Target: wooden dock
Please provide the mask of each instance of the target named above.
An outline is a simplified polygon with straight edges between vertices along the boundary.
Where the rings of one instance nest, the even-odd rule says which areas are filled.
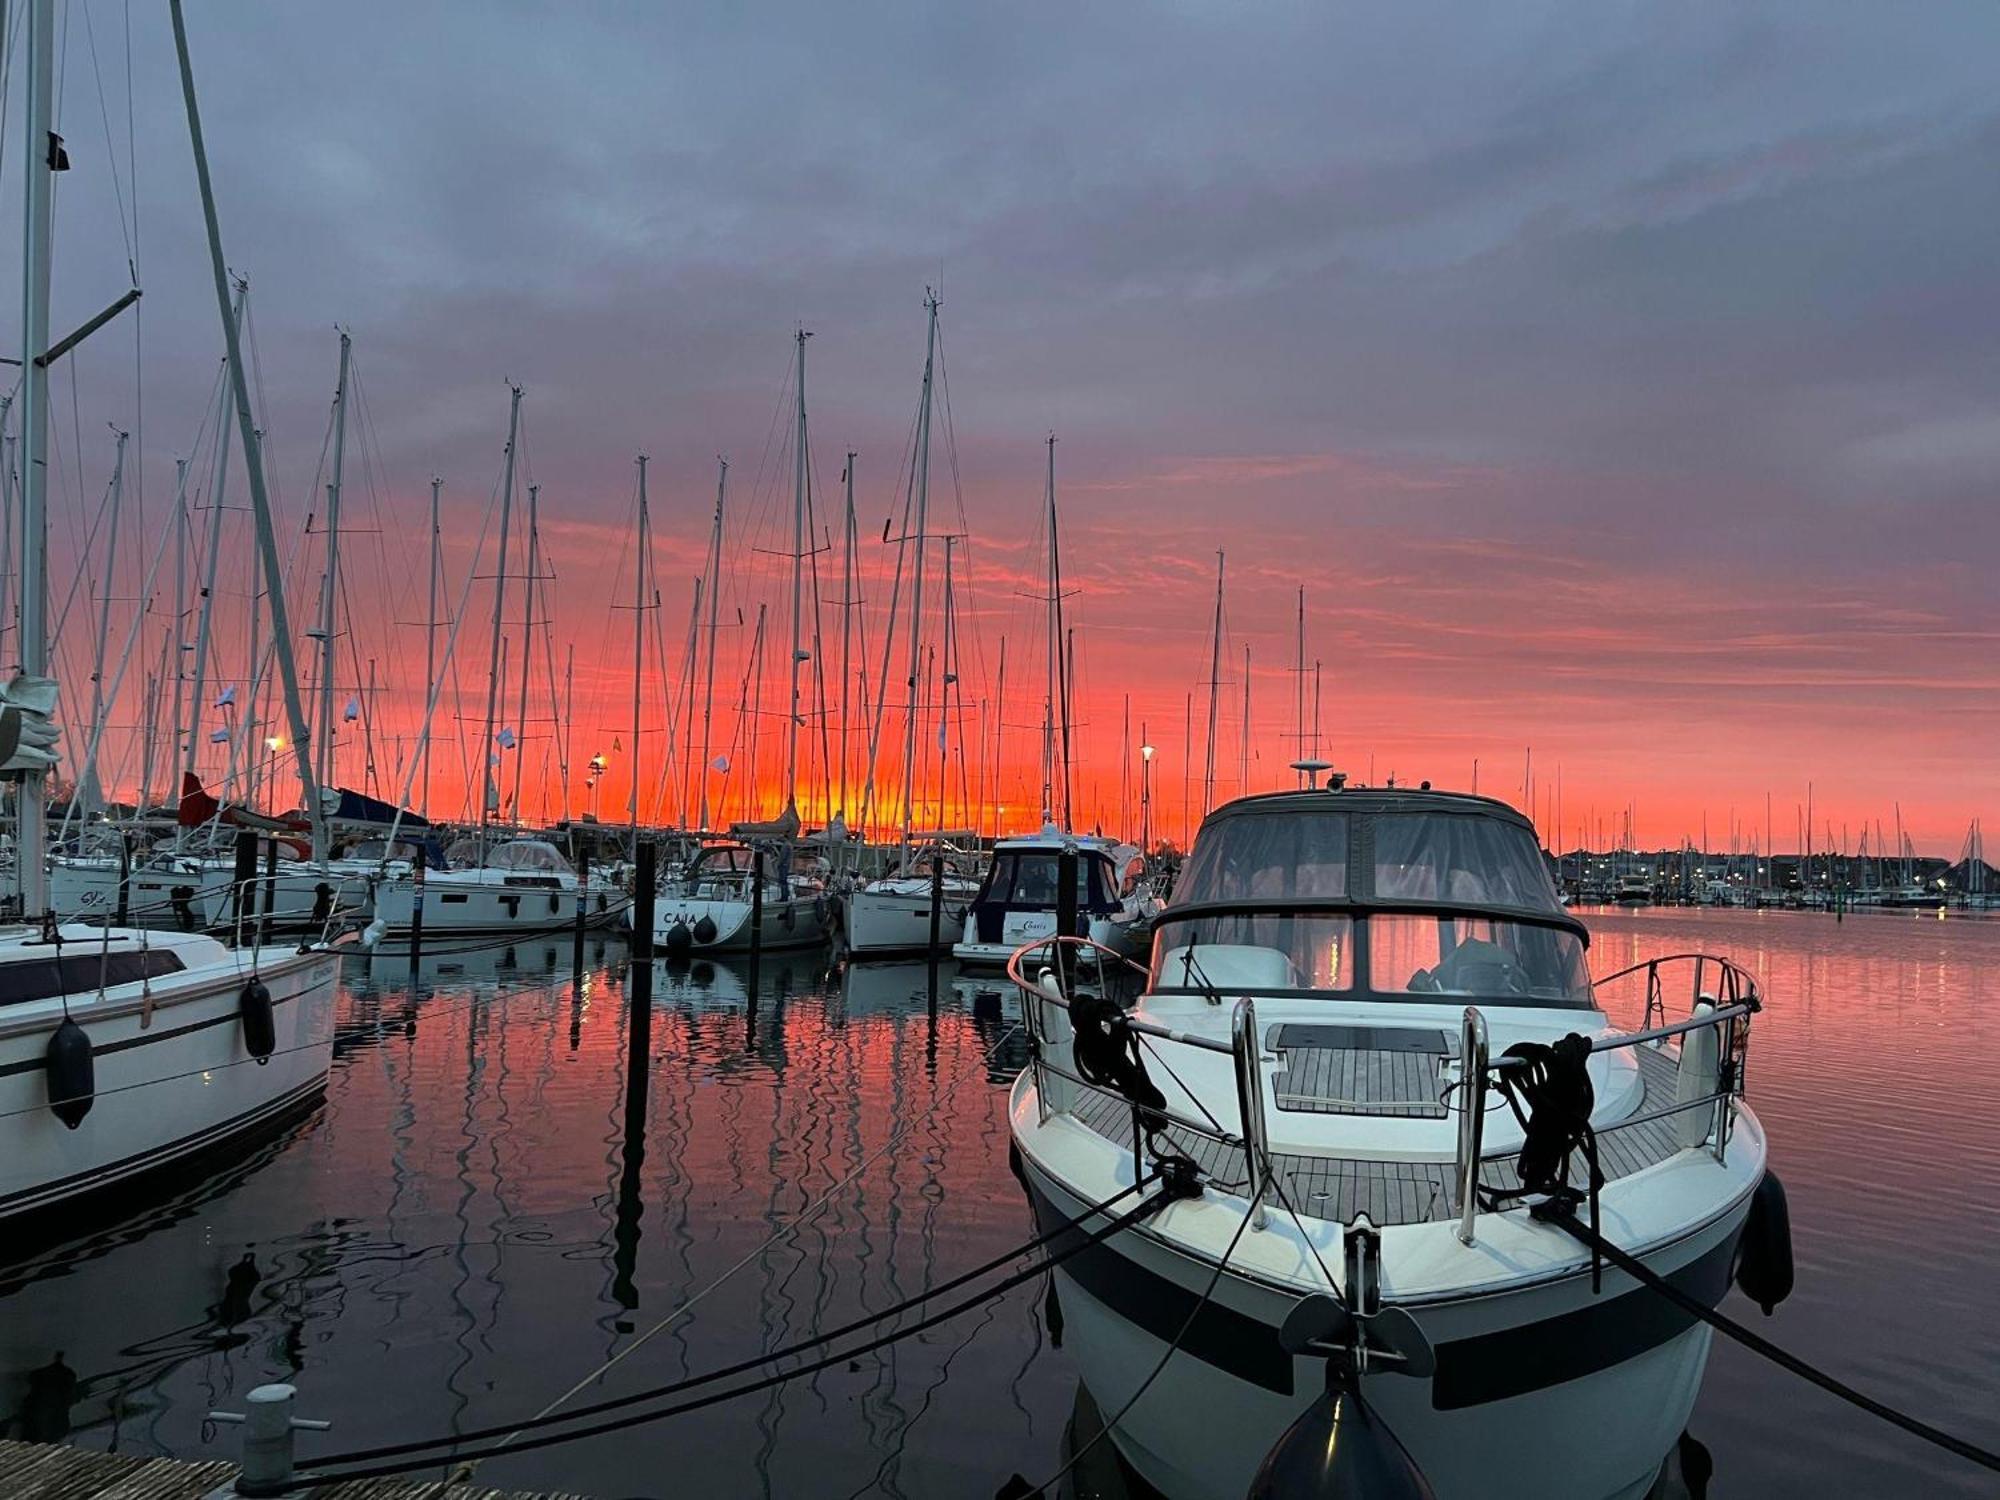
[[[0,1495],[10,1500],[226,1500],[236,1494],[232,1482],[238,1466],[226,1460],[193,1461],[102,1452],[66,1446],[0,1441]],[[589,1500],[582,1495],[503,1491],[479,1485],[396,1479],[373,1479],[334,1484],[299,1492],[319,1500]]]

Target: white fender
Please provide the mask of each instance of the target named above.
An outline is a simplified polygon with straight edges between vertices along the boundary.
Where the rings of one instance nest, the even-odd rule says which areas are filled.
[[[1677,1082],[1677,1103],[1684,1103],[1713,1095],[1717,1089],[1720,1036],[1719,1028],[1710,1026],[1681,1034],[1681,1062]],[[1672,1117],[1672,1127],[1678,1144],[1684,1148],[1702,1145],[1712,1132],[1715,1111],[1711,1109],[1688,1109]],[[1716,1007],[1713,997],[1704,995],[1694,1004],[1692,1016],[1698,1018],[1711,1014]]]

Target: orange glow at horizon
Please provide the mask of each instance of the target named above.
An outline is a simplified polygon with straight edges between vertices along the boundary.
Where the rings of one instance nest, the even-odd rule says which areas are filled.
[[[1188,461],[1064,486],[1064,583],[1073,657],[1071,823],[1078,828],[1181,842],[1211,800],[1295,786],[1302,698],[1305,744],[1357,781],[1476,789],[1529,810],[1554,846],[1638,846],[1792,850],[1811,798],[1813,848],[1892,845],[1898,819],[1920,851],[1956,858],[1969,822],[1994,802],[2000,671],[1983,636],[1948,632],[1885,584],[1830,593],[1806,581],[1679,575],[1672,568],[1390,520],[1411,494],[1478,495],[1492,476],[1453,470],[1384,470],[1313,457]],[[523,710],[520,579],[509,590],[495,721],[516,743],[494,751],[501,818],[535,824],[588,815],[615,826],[632,818],[632,614],[632,533],[609,500],[542,520],[542,578]],[[926,597],[912,824],[1025,832],[1043,821],[1042,723],[1047,684],[1036,494],[967,486],[969,532],[956,556],[954,685],[940,751],[943,618],[934,584]],[[842,615],[830,601],[805,625],[798,799],[809,826],[838,809],[871,838],[902,827],[908,622],[884,649],[894,550],[863,520],[845,735],[838,718]],[[707,735],[709,825],[774,816],[783,808],[789,563],[772,544],[779,519],[768,504],[727,537]],[[425,776],[415,750],[426,699],[423,558],[414,539],[371,565],[342,563],[351,589],[335,696],[335,782],[423,809]],[[689,644],[705,662],[706,628],[690,609],[706,550],[707,513],[694,498],[672,511],[659,499],[639,725],[638,821],[651,827],[699,820],[706,673],[684,671]],[[435,715],[427,808],[440,821],[476,820],[492,603],[490,555],[465,587],[481,517],[467,511],[446,525],[444,611],[462,618]],[[283,703],[267,680],[252,741],[244,707],[205,708],[195,764],[217,795],[241,795],[249,780],[237,743],[264,744],[258,801],[272,809],[296,800]],[[209,698],[230,683],[249,705],[242,669],[248,610],[246,547],[223,583]],[[137,791],[141,711],[136,701],[106,745],[105,783]],[[1214,550],[1227,551],[1225,617],[1210,744]],[[75,644],[61,657],[66,705],[88,702],[87,664]],[[317,562],[308,546],[286,583],[294,601],[311,600]],[[1299,586],[1306,588],[1305,678],[1295,672]],[[822,596],[838,599],[839,553],[820,560]],[[307,714],[318,704],[312,652],[300,652]],[[156,748],[152,792],[178,784]],[[1330,493],[1351,513],[1337,528],[1324,523]],[[359,722],[338,721],[350,693],[365,704]]]

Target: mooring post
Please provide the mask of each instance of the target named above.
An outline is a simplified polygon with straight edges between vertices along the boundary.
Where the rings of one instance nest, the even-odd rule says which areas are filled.
[[[572,950],[573,981],[581,981],[584,965],[584,953],[590,865],[589,860],[589,849],[586,844],[579,852],[577,871],[577,888]],[[637,933],[637,909],[635,892],[634,919],[634,932]],[[650,943],[650,928],[647,937]]]
[[[131,865],[130,834],[121,830],[119,845],[119,882],[114,925],[125,926],[129,920],[129,888]]]
[[[633,1109],[639,1110],[638,1127],[643,1132],[645,1082],[649,1071],[652,987],[655,845],[650,840],[639,844],[635,851],[635,888],[634,927],[631,944],[628,986],[628,1010],[627,1135],[634,1130]]]
[[[253,830],[241,829],[235,835],[233,868],[234,902],[238,944],[242,942],[246,923],[255,921],[256,836]],[[255,941],[256,936],[253,930],[250,937]]]
[[[1078,850],[1073,840],[1064,843],[1058,858],[1058,878],[1056,924],[1058,939],[1078,936]],[[1060,941],[1056,945],[1056,966],[1065,999],[1072,997],[1075,948],[1070,944]]]
[[[935,1011],[938,1001],[938,988],[944,879],[944,856],[941,848],[933,852],[931,864],[929,924],[929,939],[927,953],[928,1000],[931,1010]]]
[[[427,852],[420,844],[415,851],[412,870],[412,913],[410,935],[409,974],[413,985],[418,977],[422,948],[426,886]]]
[[[763,940],[764,900],[764,850],[755,847],[753,854],[751,905],[751,953],[753,962],[760,958]]]
[[[266,844],[265,861],[264,891],[262,909],[259,915],[259,943],[268,942],[276,901],[276,882],[278,859],[277,841],[273,839]],[[254,855],[252,873],[254,885]]]
[[[240,1472],[233,1489],[243,1497],[280,1496],[292,1490],[294,1479],[293,1433],[298,1430],[327,1431],[330,1422],[298,1418],[292,1414],[297,1391],[291,1384],[277,1383],[258,1386],[246,1395],[246,1413],[210,1411],[208,1420],[245,1427]]]

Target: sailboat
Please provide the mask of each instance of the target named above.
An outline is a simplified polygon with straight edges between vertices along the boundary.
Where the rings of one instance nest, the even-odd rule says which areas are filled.
[[[445,868],[418,870],[404,863],[383,863],[375,867],[374,918],[386,932],[402,935],[415,929],[420,909],[425,932],[479,933],[530,932],[573,928],[580,919],[589,928],[615,924],[623,917],[630,899],[616,883],[592,876],[580,876],[560,849],[545,839],[498,836],[489,831],[489,818],[500,809],[500,779],[494,747],[519,741],[496,726],[510,521],[515,479],[522,388],[511,385],[508,441],[505,451],[491,643],[491,661],[482,748],[481,818],[476,832],[445,850]],[[523,678],[522,703],[528,694]]]
[[[17,868],[23,920],[0,937],[0,1220],[9,1223],[113,1189],[290,1117],[322,1094],[331,1060],[337,955],[325,942],[267,948],[250,942],[233,950],[209,936],[62,924],[49,907],[48,871],[41,856],[46,834],[45,780],[54,762],[56,685],[48,675],[47,542],[48,364],[76,339],[51,349],[48,324],[53,173],[68,164],[52,131],[54,0],[31,0],[27,22],[26,119],[21,138],[26,177],[21,432],[20,672],[0,691],[0,768],[18,774]],[[235,412],[246,455],[278,639],[288,644],[280,570],[234,323],[178,9],[174,15],[216,285],[230,348]],[[280,653],[295,732],[303,728],[295,675],[284,644]],[[301,758],[309,808],[314,807],[310,769]]]
[[[799,730],[804,719],[800,670],[811,654],[804,650],[804,559],[808,555],[805,355],[808,330],[796,331],[793,531],[790,622],[791,644],[787,716],[786,803],[777,819],[733,823],[730,840],[702,847],[677,877],[664,882],[654,917],[654,943],[670,955],[814,946],[827,940],[831,910],[817,846],[799,841],[803,825],[797,804]],[[719,493],[713,559],[719,560],[721,505]],[[711,589],[710,691],[712,695],[714,594]],[[753,742],[751,766],[757,765]]]
[[[1159,905],[1141,877],[1144,862],[1137,849],[1100,836],[1077,835],[1055,817],[1059,805],[1066,821],[1070,813],[1070,681],[1066,656],[1053,438],[1047,440],[1046,510],[1049,575],[1047,634],[1047,682],[1043,726],[1043,827],[1034,835],[998,839],[982,885],[965,911],[961,935],[951,952],[969,966],[1001,966],[1022,946],[1058,935],[1060,875],[1066,853],[1075,856],[1077,931],[1063,935],[1088,937],[1095,946],[1084,950],[1087,960],[1101,949],[1122,955],[1134,952],[1145,939]]]
[[[912,556],[912,588],[909,608],[906,731],[902,773],[904,778],[901,853],[896,869],[847,892],[842,929],[849,956],[863,959],[922,953],[949,946],[962,924],[966,906],[979,889],[982,862],[972,834],[941,831],[919,834],[912,830],[917,772],[916,739],[923,654],[923,612],[938,301],[934,294],[927,299],[927,342],[916,437],[916,460],[911,470],[914,530],[903,539]],[[942,781],[938,806],[944,806]]]

